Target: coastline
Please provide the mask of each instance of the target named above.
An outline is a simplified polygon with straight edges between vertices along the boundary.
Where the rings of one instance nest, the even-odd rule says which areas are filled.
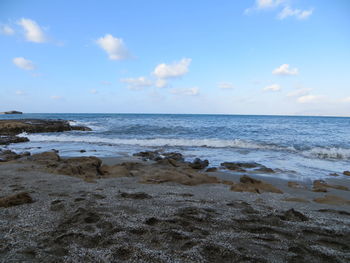
[[[138,170],[146,172],[156,168],[165,171],[172,169],[188,169],[170,166],[162,160],[150,161],[139,157],[103,158],[101,166],[108,165],[117,175],[111,174],[88,181],[79,176],[69,176],[49,171],[42,168],[55,163],[49,161],[57,153],[53,153],[29,156],[0,164],[1,196],[7,196],[22,192],[28,193],[32,199],[29,203],[0,209],[1,233],[4,238],[0,247],[0,256],[5,262],[12,261],[50,262],[60,260],[68,262],[94,262],[102,260],[124,262],[252,262],[296,262],[301,260],[313,262],[344,262],[350,259],[349,253],[350,204],[327,204],[314,202],[314,198],[322,198],[328,194],[349,199],[349,191],[327,188],[327,192],[313,192],[310,185],[306,185],[307,189],[289,187],[286,180],[249,174],[251,178],[262,180],[280,189],[283,193],[262,192],[258,193],[232,191],[227,180],[229,176],[235,184],[239,184],[240,175],[230,175],[224,172],[197,172],[208,174],[226,182],[207,183],[195,185],[173,182],[144,183],[141,179],[143,174],[134,172],[130,175],[118,176],[121,172],[120,165],[127,163],[141,166],[129,166],[132,172]],[[330,178],[327,183],[350,187],[348,178]],[[62,158],[60,162],[66,162],[77,158]],[[91,166],[80,166],[87,169]]]

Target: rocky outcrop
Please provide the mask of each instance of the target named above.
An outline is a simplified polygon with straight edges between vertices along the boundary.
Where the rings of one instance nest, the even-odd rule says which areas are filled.
[[[323,197],[315,198],[314,201],[315,202],[323,204],[338,205],[350,205],[350,200],[345,199],[341,197],[333,195],[326,195]]]
[[[22,157],[29,156],[30,154],[29,152],[25,152],[18,154],[10,150],[0,150],[0,162],[6,162],[22,158]]]
[[[25,137],[21,137],[10,135],[9,136],[3,135],[5,136],[0,135],[0,145],[7,145],[11,143],[18,143],[25,142],[29,141],[29,139]]]
[[[322,180],[315,180],[313,183],[313,191],[316,192],[327,192],[327,188],[331,188],[339,190],[349,191],[349,188],[345,186],[339,185],[331,185]]]
[[[18,119],[14,120],[0,120],[0,135],[15,135],[19,134],[23,132],[32,133],[55,132],[61,132],[66,131],[77,130],[90,131],[91,129],[87,127],[81,126],[71,126],[68,121],[62,120],[52,120],[30,119]]]
[[[255,162],[225,162],[221,163],[221,166],[232,171],[238,172],[242,172],[242,173],[246,172],[265,173],[275,173],[275,171],[274,170],[263,165]]]
[[[343,174],[347,176],[350,176],[350,171],[344,171]]]
[[[0,114],[23,114],[23,112],[17,111],[8,111],[4,112],[0,112]]]
[[[240,183],[232,185],[231,188],[232,191],[240,192],[244,192],[261,193],[267,192],[276,193],[282,194],[283,192],[279,189],[270,184],[250,177],[246,175],[245,175],[240,178]]]

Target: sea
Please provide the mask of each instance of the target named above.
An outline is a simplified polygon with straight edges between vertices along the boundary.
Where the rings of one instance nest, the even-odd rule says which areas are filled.
[[[195,158],[208,159],[211,167],[217,167],[223,162],[257,162],[277,170],[276,174],[263,175],[277,177],[288,180],[292,179],[304,181],[310,181],[316,179],[329,178],[329,173],[338,173],[340,177],[345,177],[342,172],[350,169],[350,118],[346,117],[276,116],[236,115],[204,115],[152,114],[24,114],[20,115],[1,115],[1,119],[21,118],[26,119],[59,119],[68,120],[71,125],[84,125],[90,127],[93,131],[72,131],[57,133],[20,134],[29,138],[30,142],[14,144],[5,147],[18,152],[28,151],[35,153],[55,149],[59,151],[60,155],[69,157],[77,156],[120,157],[130,156],[134,153],[149,150],[175,151],[183,154],[187,160],[191,161]]]

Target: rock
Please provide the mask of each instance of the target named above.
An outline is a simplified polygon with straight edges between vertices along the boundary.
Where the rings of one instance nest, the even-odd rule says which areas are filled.
[[[4,207],[6,208],[8,207],[20,205],[28,203],[32,203],[33,201],[30,195],[26,192],[22,192],[22,193],[15,194],[10,196],[0,198],[0,207]]]
[[[37,154],[33,154],[32,156],[28,157],[28,160],[35,161],[35,162],[48,163],[52,161],[56,162],[60,161],[61,158],[60,157],[57,153],[56,151],[50,151],[48,152],[44,152]]]
[[[301,189],[307,189],[307,188],[306,186],[299,183],[290,181],[289,183],[288,181],[288,187],[292,188]]]
[[[174,152],[162,153],[159,151],[143,151],[145,152],[141,152],[133,154],[133,156],[143,157],[141,158],[144,160],[148,160],[157,161],[159,162],[163,160],[172,160],[176,162],[184,162],[184,158],[181,153]],[[166,164],[166,163],[167,162],[163,163]]]
[[[25,152],[18,154],[12,151],[8,150],[1,151],[0,149],[0,162],[6,162],[22,158],[22,157],[29,156],[30,154],[29,152]]]
[[[30,119],[16,119],[14,120],[0,120],[0,135],[15,135],[23,132],[32,133],[54,132],[58,132],[69,131],[78,129],[79,130],[92,130],[88,127],[76,126],[71,126],[68,121],[62,120],[52,120]]]
[[[279,217],[283,220],[288,221],[308,221],[308,218],[306,216],[299,212],[293,209],[290,209],[286,211]]]
[[[274,170],[263,165],[255,162],[224,162],[220,164],[227,169],[238,172],[246,172],[248,171],[260,173],[275,173],[275,171]],[[251,170],[246,170],[249,169]]]
[[[126,164],[122,164],[120,165],[111,165],[113,166],[102,165],[102,166],[100,170],[102,172],[103,176],[107,178],[122,177],[127,177],[132,176],[132,175],[129,170],[132,167],[130,167]]]
[[[290,197],[292,198],[285,198],[281,200],[283,201],[292,202],[296,202],[309,203],[309,201],[305,199],[301,198],[296,198]]]
[[[222,183],[218,178],[195,172],[189,170],[181,169],[176,169],[158,168],[152,167],[154,168],[149,168],[139,171],[139,173],[142,177],[140,181],[142,183],[148,183],[157,184],[169,182],[179,183],[180,184],[193,186],[203,184],[211,184]]]
[[[215,167],[209,167],[211,168],[207,168],[206,171],[207,172],[215,172],[219,170]]]
[[[225,162],[221,163],[221,165],[222,166],[227,169],[234,171],[241,172],[245,172],[246,170],[242,168],[243,167],[238,164],[239,163],[230,162]]]
[[[318,192],[327,192],[327,188],[331,188],[339,190],[349,191],[349,188],[345,186],[339,185],[331,185],[326,183],[325,181],[321,180],[315,180],[313,183],[313,190],[311,191]]]
[[[350,176],[350,171],[345,171],[344,170],[343,175]]]
[[[83,149],[79,151],[81,152],[79,153],[85,153],[87,151]]]
[[[335,177],[340,176],[336,173],[330,173],[329,176],[334,176]]]
[[[315,198],[314,201],[318,203],[334,205],[350,205],[350,200],[345,199],[334,195],[326,195],[323,197]]]
[[[0,112],[0,114],[23,114],[23,112],[17,111],[8,111],[4,112]]]
[[[130,193],[123,192],[119,195],[124,198],[141,199],[149,199],[153,197],[149,195],[148,194],[143,192],[131,193]]]
[[[61,161],[57,166],[58,167],[53,167],[52,172],[71,176],[75,176],[84,179],[99,178],[103,174],[101,170],[100,169],[102,162],[99,158],[95,157],[75,157],[73,158],[69,158]]]
[[[196,158],[193,162],[189,164],[190,167],[194,169],[203,169],[209,165],[209,161],[207,160],[202,160],[198,158]]]
[[[240,183],[232,185],[231,188],[232,191],[241,192],[243,192],[262,193],[266,192],[279,193],[279,194],[284,193],[281,190],[268,183],[252,178],[246,175],[245,175],[240,178]]]
[[[29,139],[25,137],[21,137],[10,135],[8,136],[0,136],[0,145],[6,145],[12,143],[17,143],[28,142],[29,140]]]

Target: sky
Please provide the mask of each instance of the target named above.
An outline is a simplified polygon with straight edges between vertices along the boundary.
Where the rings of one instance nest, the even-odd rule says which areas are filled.
[[[92,1],[0,0],[0,111],[15,110],[31,113],[156,113],[306,115],[350,116],[350,0],[217,0],[184,0],[170,1],[158,0]]]

